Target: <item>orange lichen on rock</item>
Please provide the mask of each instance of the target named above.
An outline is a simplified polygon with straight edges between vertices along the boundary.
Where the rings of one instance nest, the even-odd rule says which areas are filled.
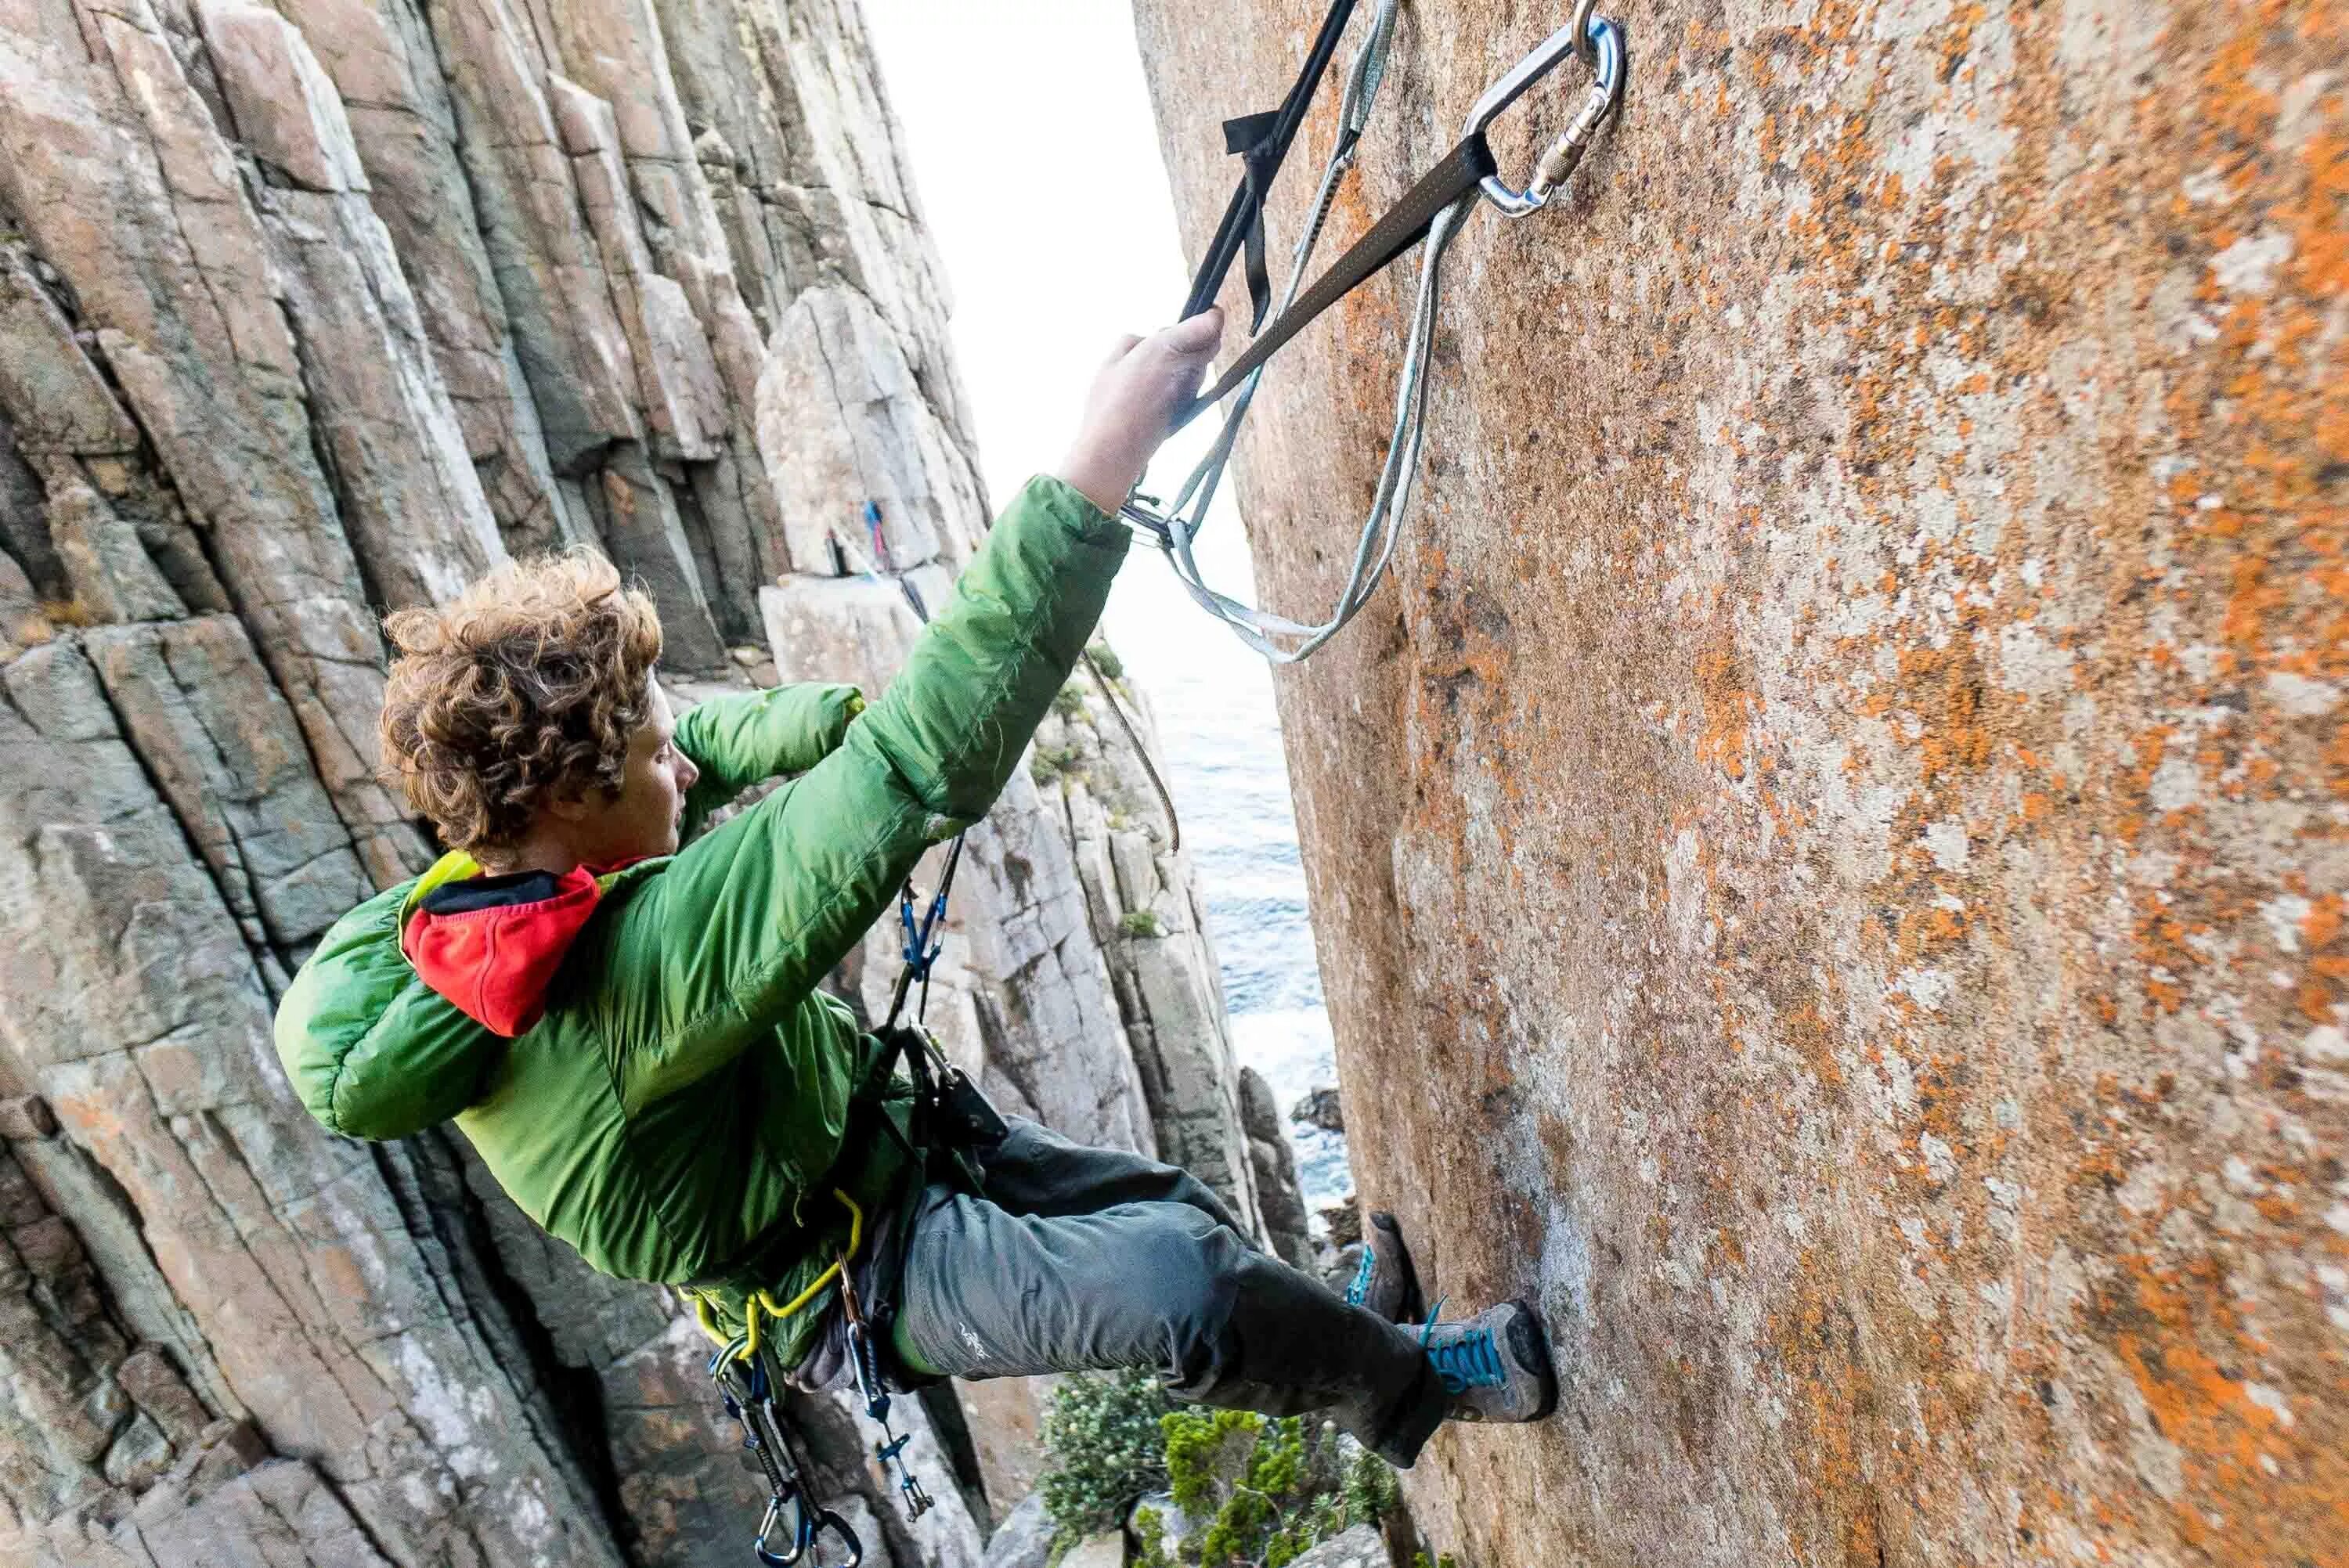
[[[1525,1292],[1545,1307],[1569,1382],[1557,1422],[1442,1437],[1409,1483],[1432,1537],[1467,1563],[2345,1563],[2349,1438],[2349,56],[2339,6],[1824,0],[1815,7],[1632,10],[1629,105],[1551,211],[1514,224],[1477,215],[1455,247],[1423,490],[1386,590],[1350,634],[1278,686],[1342,1076],[1364,1084],[1355,1152],[1366,1197],[1400,1212],[1455,1301]],[[1310,604],[1331,583],[1324,497],[1362,494],[1377,466],[1404,280],[1389,279],[1271,371],[1240,464],[1266,600]],[[1483,86],[1550,23],[1508,7],[1411,13],[1363,158],[1363,224],[1434,157]],[[1151,0],[1138,15],[1161,103],[1234,112],[1278,96],[1306,0],[1252,0],[1254,26],[1203,32]],[[1188,242],[1202,242],[1229,183],[1217,150],[1170,119],[1168,144]],[[1516,150],[1568,112],[1572,82],[1527,95]],[[1306,193],[1283,187],[1273,226],[1293,223]]]

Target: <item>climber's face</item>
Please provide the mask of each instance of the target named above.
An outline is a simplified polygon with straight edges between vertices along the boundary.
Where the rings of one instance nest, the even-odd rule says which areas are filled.
[[[646,718],[631,735],[621,785],[616,791],[592,785],[576,797],[551,801],[546,809],[560,823],[564,844],[580,863],[599,868],[677,851],[686,796],[698,778],[698,768],[675,747],[675,719],[661,687],[649,678]]]

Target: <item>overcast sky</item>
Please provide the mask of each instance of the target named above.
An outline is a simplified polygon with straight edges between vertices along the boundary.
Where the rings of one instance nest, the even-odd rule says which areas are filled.
[[[1093,371],[1117,335],[1163,326],[1179,308],[1188,283],[1129,13],[1124,0],[1031,0],[984,5],[966,0],[864,0],[887,90],[908,139],[920,203],[937,241],[955,302],[953,333],[959,370],[972,397],[987,480],[997,503],[1061,456]],[[1146,665],[1160,663],[1159,635],[1180,635],[1193,645],[1209,636],[1257,662],[1184,598],[1163,561],[1137,558],[1122,576],[1109,624]],[[1212,525],[1200,552],[1216,585],[1247,594],[1246,548],[1228,512]],[[1153,472],[1169,489],[1184,465],[1173,449]],[[1203,110],[1200,135],[1219,136],[1221,110]],[[1208,420],[1185,436],[1205,438]]]

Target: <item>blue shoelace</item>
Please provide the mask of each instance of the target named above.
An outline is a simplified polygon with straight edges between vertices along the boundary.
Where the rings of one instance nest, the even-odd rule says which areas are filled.
[[[1421,1341],[1447,1392],[1456,1395],[1470,1387],[1501,1386],[1506,1380],[1506,1373],[1489,1328],[1463,1329],[1456,1336],[1439,1343],[1431,1343],[1442,1301],[1437,1301],[1421,1332]]]
[[[1359,1307],[1363,1305],[1373,1276],[1375,1259],[1374,1250],[1365,1242],[1356,1274],[1345,1292],[1344,1298],[1349,1305]]]

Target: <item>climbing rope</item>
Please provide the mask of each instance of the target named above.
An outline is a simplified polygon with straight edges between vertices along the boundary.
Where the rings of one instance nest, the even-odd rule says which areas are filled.
[[[1155,764],[1134,720],[1130,717],[1111,679],[1088,648],[1080,656],[1103,695],[1111,714],[1126,735],[1143,766],[1166,819],[1170,836],[1169,853],[1179,852],[1182,843],[1181,823],[1169,789]]]
[[[1360,137],[1385,71],[1399,0],[1382,0],[1350,72],[1338,137],[1297,245],[1278,315],[1179,423],[1229,399],[1216,438],[1164,511],[1138,490],[1121,510],[1130,526],[1165,552],[1190,597],[1265,657],[1280,664],[1299,662],[1321,647],[1367,603],[1389,568],[1420,464],[1429,386],[1426,370],[1441,291],[1442,263],[1463,222],[1480,199],[1514,219],[1542,210],[1578,167],[1599,127],[1619,106],[1624,80],[1623,39],[1619,23],[1594,15],[1596,0],[1579,0],[1573,18],[1488,88],[1472,109],[1458,143],[1300,296],[1300,286],[1340,186],[1356,160]],[[1344,586],[1327,617],[1309,624],[1250,606],[1207,585],[1193,549],[1269,358],[1307,324],[1417,243],[1422,265],[1386,456]],[[1500,177],[1485,134],[1500,114],[1570,55],[1581,59],[1593,75],[1582,108],[1538,160],[1526,190],[1515,190]],[[1230,210],[1193,287],[1186,315],[1211,304],[1231,265]],[[1264,154],[1247,165],[1260,223]],[[1339,0],[1322,33],[1350,11],[1351,0]]]

